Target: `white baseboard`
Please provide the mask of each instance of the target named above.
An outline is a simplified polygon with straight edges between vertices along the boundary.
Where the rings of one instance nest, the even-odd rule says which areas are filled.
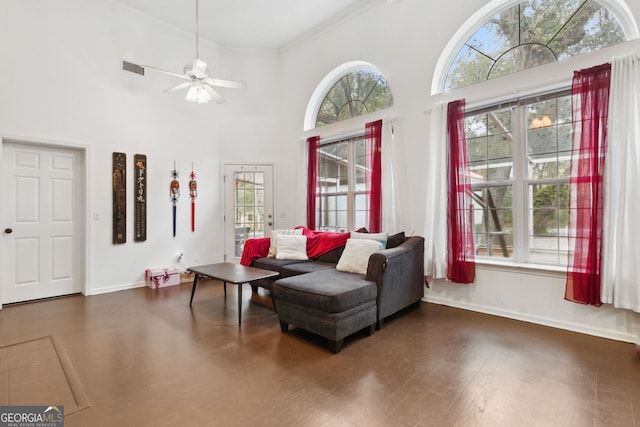
[[[142,282],[138,282],[134,283],[117,285],[107,287],[92,289],[85,293],[85,295],[96,295],[109,293],[124,290],[137,288],[146,286],[146,284],[143,280]]]
[[[596,328],[574,323],[561,321],[554,319],[531,315],[505,310],[497,309],[494,307],[471,304],[437,297],[425,296],[422,300],[426,302],[468,310],[507,318],[561,329],[624,342],[634,343],[638,338],[632,334],[615,331]]]

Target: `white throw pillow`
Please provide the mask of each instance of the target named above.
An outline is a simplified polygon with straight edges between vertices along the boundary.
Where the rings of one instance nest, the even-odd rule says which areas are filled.
[[[383,244],[383,248],[386,248],[388,237],[388,233],[384,232],[378,233],[361,233],[352,231],[349,238],[360,239],[367,239],[374,240],[378,241]]]
[[[277,251],[277,235],[302,235],[302,229],[280,229],[278,230],[273,230],[271,233],[270,244],[269,251],[267,256],[272,258],[276,257]]]
[[[384,249],[383,245],[376,240],[368,239],[349,238],[347,241],[343,252],[336,267],[336,270],[347,272],[362,274],[366,274],[370,255],[373,253]]]
[[[306,248],[307,246],[307,237],[302,235],[277,235],[277,248],[276,259],[304,260],[308,259]]]

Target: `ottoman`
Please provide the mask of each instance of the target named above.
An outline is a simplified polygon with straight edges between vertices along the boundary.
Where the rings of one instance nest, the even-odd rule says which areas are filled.
[[[282,332],[287,332],[290,324],[328,339],[330,350],[336,353],[341,351],[345,337],[364,329],[371,335],[375,329],[377,309],[376,305],[377,287],[375,282],[365,280],[365,275],[341,272],[331,268],[277,280],[272,287]]]

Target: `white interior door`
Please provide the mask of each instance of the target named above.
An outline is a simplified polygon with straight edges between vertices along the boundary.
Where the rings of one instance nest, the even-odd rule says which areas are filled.
[[[84,248],[82,210],[85,203],[82,194],[83,158],[80,152],[75,150],[16,143],[3,143],[2,181],[5,193],[0,215],[2,231],[2,302],[8,303],[32,300],[81,292]]]
[[[225,217],[225,262],[238,262],[241,256],[245,240],[251,238],[269,237],[274,225],[273,179],[274,171],[274,165],[232,164],[225,164],[224,169]]]

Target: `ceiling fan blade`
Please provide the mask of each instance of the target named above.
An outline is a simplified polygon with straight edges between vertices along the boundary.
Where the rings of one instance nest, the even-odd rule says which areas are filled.
[[[189,80],[191,79],[190,77],[183,74],[180,74],[168,71],[155,67],[146,65],[142,65],[142,67],[146,68],[166,74],[180,78]]]
[[[170,93],[184,89],[185,89],[189,87],[194,83],[190,82],[184,82],[179,84],[164,91],[164,93]]]
[[[221,103],[225,102],[225,99],[215,90],[207,84],[202,85],[204,88],[211,97],[216,103]]]
[[[208,85],[213,86],[229,88],[234,88],[245,89],[247,86],[245,82],[228,80],[216,79],[212,78],[208,78],[204,80]]]

